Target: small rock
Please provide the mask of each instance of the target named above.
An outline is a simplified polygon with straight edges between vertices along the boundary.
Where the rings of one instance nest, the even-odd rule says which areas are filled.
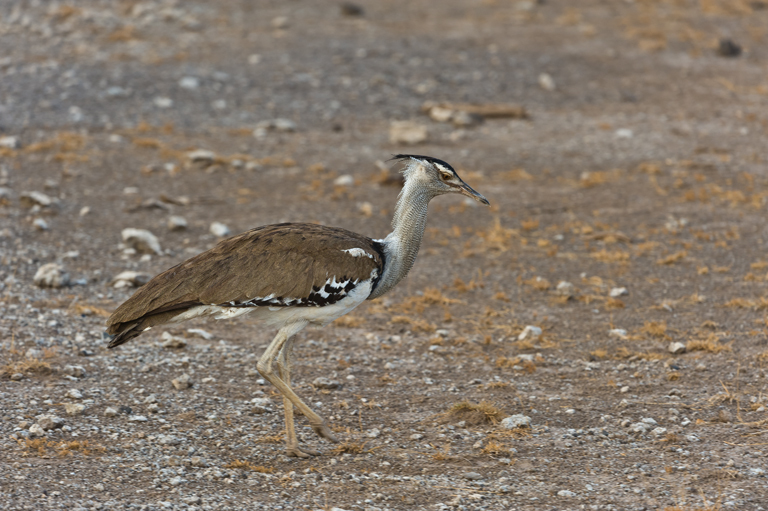
[[[502,420],[500,424],[505,429],[529,428],[531,424],[531,418],[522,414],[517,414],[508,417]]]
[[[186,153],[187,159],[195,163],[213,163],[216,158],[216,154],[212,151],[203,149],[198,149]]]
[[[156,97],[153,99],[153,103],[159,108],[165,109],[170,108],[172,107],[174,103],[172,99],[167,97]]]
[[[101,492],[105,490],[105,486],[101,483],[97,483],[93,488],[95,492],[96,491]]]
[[[575,292],[575,286],[571,283],[567,281],[560,281],[556,288],[556,293],[561,296],[564,296],[570,298],[574,296]]]
[[[536,326],[528,325],[524,329],[518,336],[518,340],[521,341],[527,339],[534,341],[540,340],[542,333],[542,329]]]
[[[49,225],[44,219],[40,218],[36,218],[33,222],[33,226],[36,230],[41,231],[45,231],[50,229]]]
[[[75,399],[82,399],[83,397],[82,393],[79,390],[75,389],[70,389],[66,394],[66,396]]]
[[[163,332],[161,336],[162,346],[166,348],[177,349],[183,348],[187,346],[186,340],[180,337],[174,336],[167,332]]]
[[[757,467],[758,468],[753,468],[749,469],[749,474],[752,476],[763,476],[767,473],[764,469]]]
[[[168,229],[172,231],[178,231],[187,229],[188,224],[185,218],[177,215],[173,215],[168,218],[167,225]]]
[[[464,111],[457,111],[453,113],[450,119],[454,126],[459,127],[470,127],[478,125],[484,122],[484,118],[480,115]]]
[[[127,270],[120,273],[113,279],[111,283],[114,288],[133,287],[139,287],[147,283],[151,278],[150,274]]]
[[[218,222],[214,222],[210,225],[209,232],[218,237],[224,237],[230,235],[230,230],[228,226],[222,223]]]
[[[674,342],[669,345],[668,350],[671,353],[676,355],[685,353],[686,351],[686,345],[680,342]]]
[[[725,57],[738,57],[742,52],[742,47],[730,39],[720,39],[717,50],[718,55]]]
[[[624,329],[612,329],[610,330],[609,331],[609,336],[614,337],[622,338],[623,339],[627,337],[627,331]]]
[[[54,199],[45,194],[41,192],[35,191],[29,192],[24,192],[20,195],[19,199],[22,206],[26,208],[31,208],[35,206],[45,207],[49,207],[54,203]]]
[[[85,405],[78,403],[65,403],[65,410],[68,415],[78,415],[82,413],[85,409]]]
[[[628,139],[633,138],[634,135],[632,130],[630,129],[623,128],[615,131],[614,136],[617,138],[624,139]]]
[[[560,497],[575,497],[577,494],[569,490],[561,490],[556,494]]]
[[[364,9],[360,6],[356,4],[348,2],[345,2],[340,5],[340,10],[342,15],[352,17],[362,17],[364,14]]]
[[[197,77],[189,76],[184,76],[179,81],[179,86],[185,89],[191,90],[199,88],[200,82]]]
[[[347,174],[337,177],[334,181],[334,186],[350,186],[354,184],[354,180],[353,176]]]
[[[177,378],[172,380],[172,385],[178,390],[183,390],[187,389],[191,387],[190,376],[185,373]]]
[[[10,379],[13,381],[19,381],[23,379],[23,374],[21,373],[15,373],[11,375]]]
[[[130,247],[140,253],[163,254],[157,237],[149,231],[144,229],[127,228],[122,231],[121,235],[124,242]]]
[[[312,381],[313,386],[319,389],[333,390],[341,387],[341,383],[337,380],[333,380],[323,377],[319,377]]]
[[[289,21],[288,17],[284,16],[278,16],[273,18],[271,22],[271,26],[276,29],[286,29],[289,25]]]
[[[37,422],[42,428],[42,429],[47,431],[50,430],[62,428],[66,421],[62,418],[52,415],[44,414],[46,415],[41,415],[36,418]]]
[[[35,437],[40,437],[45,436],[45,432],[43,428],[38,424],[34,424],[29,428],[29,432],[30,436]]]
[[[663,427],[656,427],[658,428],[654,428],[651,432],[651,434],[655,436],[659,436],[663,435],[667,433],[667,429]]]
[[[185,480],[180,476],[175,476],[169,480],[169,484],[172,486],[178,486],[185,482]]]
[[[159,444],[164,445],[170,445],[172,446],[181,444],[182,440],[180,438],[169,435],[159,435],[158,440]]]
[[[424,437],[424,435],[417,433],[410,435],[410,439],[413,440],[417,441],[423,439]]]
[[[645,424],[652,425],[656,425],[658,424],[656,420],[648,417],[649,418],[645,418],[641,419],[641,422]]]
[[[81,378],[85,376],[86,372],[83,366],[75,365],[66,365],[62,371],[63,373],[77,378]]]
[[[620,388],[620,392],[622,393],[626,393],[629,392],[630,388],[629,386],[623,386]]]
[[[16,149],[20,147],[20,143],[18,137],[14,136],[2,136],[0,139],[0,147],[10,149]]]
[[[378,438],[380,435],[380,430],[377,428],[373,428],[366,433],[366,436],[370,438]]]
[[[412,145],[424,142],[428,139],[428,132],[427,127],[418,123],[411,121],[392,121],[389,130],[389,139],[392,144],[405,144]]]
[[[255,136],[259,137],[267,131],[265,130],[272,130],[282,132],[293,132],[297,131],[297,126],[295,122],[289,119],[283,118],[279,118],[271,120],[263,121],[257,123],[254,133]]]
[[[130,422],[147,422],[148,420],[145,416],[139,415],[133,415],[128,418],[129,423]]]
[[[553,78],[547,73],[541,73],[538,78],[538,82],[541,88],[547,91],[553,91],[557,88]]]
[[[69,275],[65,272],[63,267],[56,263],[49,263],[39,267],[33,278],[34,284],[42,288],[60,288],[66,286],[69,282]]]
[[[118,410],[112,407],[107,407],[104,411],[104,415],[107,417],[113,417],[117,416],[118,412]]]
[[[252,410],[254,413],[259,414],[268,413],[271,403],[270,399],[266,398],[255,398],[251,400],[252,406],[253,404]]]
[[[483,479],[483,477],[480,473],[474,472],[468,472],[463,474],[463,478],[470,480],[479,480]]]
[[[615,298],[622,296],[629,295],[628,290],[624,287],[615,287],[617,288],[612,288],[609,294],[610,297]]]
[[[197,328],[193,328],[191,329],[187,329],[187,333],[198,336],[206,340],[210,340],[214,338],[214,335],[202,329]]]

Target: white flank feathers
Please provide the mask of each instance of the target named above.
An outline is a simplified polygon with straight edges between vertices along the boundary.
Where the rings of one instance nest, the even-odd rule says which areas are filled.
[[[373,259],[374,257],[363,249],[359,248],[353,248],[344,250],[341,251],[347,253],[353,257],[367,257]]]

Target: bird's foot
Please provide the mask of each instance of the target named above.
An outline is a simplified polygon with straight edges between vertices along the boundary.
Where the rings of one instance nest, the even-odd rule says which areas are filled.
[[[301,448],[297,445],[293,446],[286,446],[286,455],[292,457],[304,458],[308,458],[313,456],[317,456],[322,455],[320,451],[313,450],[305,448]]]
[[[331,431],[329,427],[323,422],[317,424],[311,424],[312,429],[314,430],[317,435],[332,442],[336,443],[340,442],[336,437]]]

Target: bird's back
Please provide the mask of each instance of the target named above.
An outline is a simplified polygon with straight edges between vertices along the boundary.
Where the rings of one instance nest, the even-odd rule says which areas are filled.
[[[165,271],[137,290],[133,296],[117,308],[107,321],[108,333],[115,336],[108,347],[114,347],[131,339],[150,327],[170,321],[192,308],[207,305],[234,307],[321,307],[342,299],[360,282],[372,280],[372,287],[381,274],[384,263],[381,246],[369,238],[344,229],[302,223],[273,225],[256,228],[223,241],[212,248]]]

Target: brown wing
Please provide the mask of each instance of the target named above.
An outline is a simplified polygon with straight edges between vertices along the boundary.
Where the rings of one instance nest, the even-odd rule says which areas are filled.
[[[278,224],[254,229],[221,242],[211,249],[177,265],[155,277],[115,310],[107,321],[108,333],[120,336],[110,343],[110,348],[140,334],[146,327],[165,322],[189,308],[200,305],[251,306],[321,306],[341,299],[359,283],[381,274],[383,261],[380,248],[374,240],[347,230],[310,224]]]

